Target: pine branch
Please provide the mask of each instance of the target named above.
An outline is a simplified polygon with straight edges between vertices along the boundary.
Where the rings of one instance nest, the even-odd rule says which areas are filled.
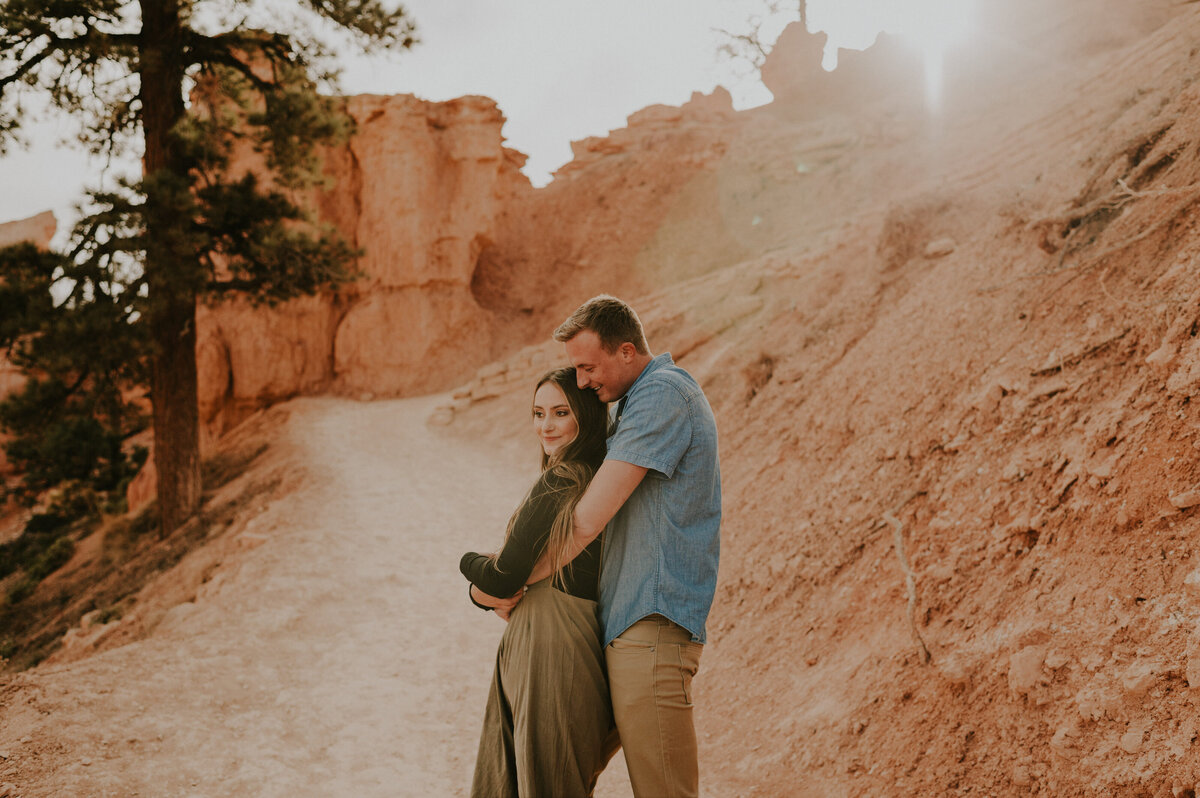
[[[213,36],[209,36],[192,31],[187,31],[186,51],[193,65],[205,67],[220,65],[233,69],[248,81],[260,92],[268,92],[277,88],[276,84],[261,77],[256,73],[251,65],[235,56],[234,52],[241,51],[250,55],[260,53],[270,58],[278,53],[278,46],[268,47],[261,34],[253,35],[237,31]]]
[[[13,72],[7,75],[0,76],[0,91],[12,83],[23,80],[34,70],[49,58],[61,56],[78,56],[81,64],[92,63],[116,56],[122,59],[133,57],[140,44],[140,38],[137,34],[103,32],[89,26],[78,36],[66,37],[47,32],[32,39],[22,39],[13,43],[22,45],[21,57],[15,58],[18,62]],[[44,38],[46,47],[34,55],[24,58],[25,53]],[[9,48],[0,48],[1,55]]]
[[[0,76],[0,94],[8,85],[22,80],[33,70],[50,57],[56,55],[58,51],[52,45],[48,47],[17,66],[16,70],[8,75]]]

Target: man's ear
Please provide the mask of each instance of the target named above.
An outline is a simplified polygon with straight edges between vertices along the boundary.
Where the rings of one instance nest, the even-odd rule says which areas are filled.
[[[635,357],[637,353],[636,347],[630,342],[623,342],[618,348],[623,360],[626,364],[630,363]]]

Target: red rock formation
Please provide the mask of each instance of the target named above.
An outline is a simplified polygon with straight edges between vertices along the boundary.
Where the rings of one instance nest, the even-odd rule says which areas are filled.
[[[810,33],[795,22],[784,30],[761,70],[763,83],[773,95],[777,110],[785,109],[799,112],[810,118],[834,111],[850,112],[887,98],[909,103],[919,102],[923,83],[921,56],[913,47],[892,36],[881,34],[874,45],[865,51],[839,49],[837,68],[833,71],[824,70],[822,62],[827,36],[823,33]]]
[[[497,212],[505,197],[529,182],[519,173],[520,157],[503,147],[501,129],[504,119],[492,100],[475,96],[437,104],[408,96],[363,96],[346,100],[357,130],[346,146],[329,151],[325,165],[331,184],[314,198],[322,218],[336,225],[348,240],[364,249],[358,265],[362,278],[336,294],[295,300],[272,309],[257,308],[244,301],[223,302],[201,310],[199,347],[202,415],[212,431],[220,432],[258,408],[292,395],[322,392],[393,395],[445,388],[494,355],[487,335],[493,315],[475,301],[470,291],[476,263],[486,242],[494,238]]]
[[[442,390],[464,381],[476,368],[545,335],[547,326],[587,293],[635,290],[727,262],[703,257],[690,264],[645,264],[646,253],[654,253],[677,198],[720,159],[736,126],[728,94],[722,90],[710,96],[697,95],[682,108],[654,106],[631,116],[627,127],[574,145],[577,157],[549,188],[534,190],[519,170],[525,157],[503,146],[503,117],[492,100],[472,96],[438,104],[407,96],[360,96],[346,100],[357,129],[347,145],[328,151],[325,164],[331,185],[314,196],[320,216],[363,250],[360,279],[336,294],[298,300],[267,310],[239,300],[201,309],[199,350],[202,415],[212,438],[262,406],[290,396],[323,392],[384,397]],[[735,242],[721,240],[706,252],[739,251]],[[698,239],[713,245],[713,234]]]
[[[34,216],[23,219],[0,223],[0,248],[27,241],[42,247],[47,247],[56,230],[57,222],[52,212],[46,211]]]
[[[729,94],[720,88],[711,95],[695,95],[683,107],[653,106],[629,116],[627,125],[602,138],[591,138],[572,144],[576,158],[557,172],[554,181],[543,188],[514,195],[504,210],[496,239],[484,252],[472,286],[479,303],[505,316],[514,341],[523,344],[541,343],[556,324],[585,297],[602,292],[628,296],[717,268],[745,257],[747,249],[720,206],[720,162],[741,132],[743,120],[733,113]]]

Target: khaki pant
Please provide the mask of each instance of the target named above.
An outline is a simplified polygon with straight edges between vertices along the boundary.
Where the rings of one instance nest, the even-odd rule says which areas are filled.
[[[637,798],[694,798],[699,792],[697,745],[692,714],[691,682],[698,668],[703,645],[692,642],[688,631],[657,614],[637,622],[612,642],[605,651],[614,714],[634,793]]]
[[[617,749],[601,650],[601,634],[594,601],[571,596],[549,586],[549,579],[532,585],[513,611],[498,650],[496,667],[486,709],[471,793],[472,798],[584,798],[591,795],[599,775]]]

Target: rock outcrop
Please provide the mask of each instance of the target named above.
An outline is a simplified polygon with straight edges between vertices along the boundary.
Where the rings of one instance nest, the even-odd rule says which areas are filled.
[[[492,100],[475,96],[435,104],[409,96],[359,96],[345,101],[356,130],[346,145],[328,150],[324,163],[330,185],[312,197],[320,217],[362,250],[358,280],[339,291],[263,309],[238,299],[202,307],[198,316],[201,413],[209,441],[261,407],[295,395],[329,392],[360,397],[408,395],[443,390],[462,383],[480,366],[545,338],[548,330],[584,296],[605,291],[631,293],[718,266],[743,253],[737,241],[721,229],[699,224],[688,202],[712,202],[713,170],[738,128],[729,95],[721,89],[711,95],[696,95],[681,108],[655,106],[631,115],[625,128],[574,144],[576,157],[549,187],[535,190],[519,171],[525,156],[503,146],[503,117]],[[690,238],[695,249],[681,257],[671,245]]]
[[[256,307],[241,299],[201,308],[198,349],[202,414],[210,430],[219,433],[258,408],[290,396],[328,391],[348,394],[397,395],[446,388],[494,355],[491,314],[474,300],[470,287],[480,253],[494,234],[498,211],[505,198],[528,181],[519,173],[521,158],[503,146],[501,129],[504,119],[492,100],[475,96],[437,104],[406,96],[364,96],[347,99],[346,109],[356,126],[348,145],[329,151],[325,163],[330,185],[314,198],[322,220],[334,224],[348,241],[361,248],[360,279],[337,293],[299,299],[271,308]]]
[[[48,246],[56,231],[57,223],[53,213],[49,211],[45,211],[34,216],[23,219],[0,223],[0,248],[24,242],[30,242],[44,248]]]

